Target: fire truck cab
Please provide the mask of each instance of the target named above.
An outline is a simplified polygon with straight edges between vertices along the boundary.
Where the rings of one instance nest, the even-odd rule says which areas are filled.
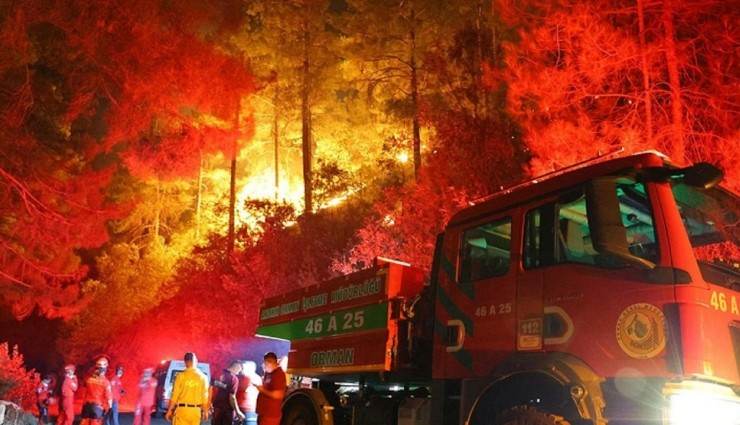
[[[680,169],[658,152],[608,156],[570,167],[495,194],[454,215],[439,238],[429,284],[424,285],[415,269],[381,261],[375,268],[264,301],[258,334],[291,340],[291,373],[315,378],[314,388],[291,392],[284,405],[283,424],[323,424],[428,423],[436,425],[697,424],[740,425],[740,364],[740,265],[732,258],[740,253],[740,199],[718,185],[723,173],[704,162]],[[340,324],[327,331],[333,316]],[[321,317],[321,331],[314,326]]]

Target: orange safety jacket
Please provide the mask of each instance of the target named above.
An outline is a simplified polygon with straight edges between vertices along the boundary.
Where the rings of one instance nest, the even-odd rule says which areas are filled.
[[[112,403],[112,393],[110,381],[103,375],[98,376],[92,375],[86,380],[85,384],[86,392],[84,400],[85,403],[91,403],[99,405],[106,409],[110,407]]]

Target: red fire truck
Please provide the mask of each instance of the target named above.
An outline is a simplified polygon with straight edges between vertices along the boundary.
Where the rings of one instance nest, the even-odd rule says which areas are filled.
[[[587,161],[492,195],[455,214],[439,237],[430,275],[407,265],[380,260],[374,267],[265,300],[260,311],[259,335],[290,340],[289,373],[303,377],[304,387],[289,392],[283,403],[283,425],[379,424],[488,425],[619,424],[740,425],[740,265],[730,257],[740,250],[740,198],[718,185],[723,172],[705,162],[681,169],[656,151],[629,155],[610,155]]]

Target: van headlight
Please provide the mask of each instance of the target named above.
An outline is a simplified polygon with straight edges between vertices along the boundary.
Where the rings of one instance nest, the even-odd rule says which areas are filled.
[[[708,383],[696,382],[685,382],[673,386],[669,384],[664,391],[667,403],[666,408],[665,422],[670,425],[692,425],[701,424],[724,425],[740,425],[740,399],[730,388]]]

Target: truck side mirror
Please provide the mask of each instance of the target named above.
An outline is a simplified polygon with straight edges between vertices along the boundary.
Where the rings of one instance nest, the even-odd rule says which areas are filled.
[[[724,172],[720,169],[711,164],[705,162],[701,162],[692,166],[685,168],[684,181],[687,185],[704,189],[708,189],[716,185],[721,182],[724,176]]]
[[[593,247],[598,253],[617,258],[641,269],[651,269],[655,267],[654,263],[634,255],[629,252],[626,229],[623,224],[617,192],[616,183],[613,178],[597,178],[588,182],[585,189],[586,197],[586,205],[590,234]]]
[[[666,181],[672,179],[676,179],[681,181],[686,185],[706,190],[716,185],[721,182],[724,176],[724,172],[720,169],[713,165],[705,162],[700,162],[688,167],[677,169],[658,167],[649,168],[645,170],[649,180],[656,181]]]

